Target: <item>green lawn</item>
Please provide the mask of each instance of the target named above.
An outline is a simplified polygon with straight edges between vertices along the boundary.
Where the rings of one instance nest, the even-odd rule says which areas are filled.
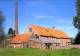
[[[80,56],[80,49],[69,49],[65,50],[67,49],[59,50],[52,50],[54,51],[45,50],[33,49],[29,48],[19,49],[4,49],[0,48],[0,56]]]

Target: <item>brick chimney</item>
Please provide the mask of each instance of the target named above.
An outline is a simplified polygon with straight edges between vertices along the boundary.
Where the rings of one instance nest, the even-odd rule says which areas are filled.
[[[18,33],[18,0],[15,0],[15,28],[14,32],[15,30],[15,35],[19,34]]]

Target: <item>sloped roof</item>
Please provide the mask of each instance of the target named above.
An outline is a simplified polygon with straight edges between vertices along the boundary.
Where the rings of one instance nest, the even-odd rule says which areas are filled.
[[[30,37],[29,33],[27,33],[25,34],[17,35],[13,38],[11,39],[11,43],[24,43],[29,42],[27,41],[31,38]]]
[[[68,38],[68,35],[64,32],[57,29],[47,29],[51,34],[53,37],[62,38]]]
[[[40,35],[46,36],[50,36],[50,34],[43,28],[40,26],[32,25],[29,27],[31,27],[33,32]]]
[[[51,36],[52,38],[52,36],[58,38],[68,38],[68,35],[64,32],[60,30],[54,28],[52,29],[53,28],[48,28],[35,25],[31,25],[30,28],[33,30],[31,31],[39,35],[47,36]]]

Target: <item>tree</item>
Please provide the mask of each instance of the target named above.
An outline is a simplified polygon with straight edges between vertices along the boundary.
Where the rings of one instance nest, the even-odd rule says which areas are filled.
[[[78,31],[79,33],[80,25],[80,21],[78,17],[79,16],[75,16],[73,19],[74,25],[76,29],[77,27]]]
[[[76,36],[75,41],[74,39],[75,43],[76,44],[80,44],[80,34],[79,32]]]
[[[4,30],[3,26],[4,20],[4,16],[2,15],[2,11],[0,11],[0,44],[1,42],[1,41],[5,39]]]
[[[79,32],[80,30],[80,0],[77,0],[76,4],[78,4],[76,6],[77,10],[77,14],[73,19],[73,23],[76,29],[77,28]]]
[[[12,28],[9,28],[8,32],[8,36],[11,37],[15,36],[14,35],[14,32]]]
[[[77,0],[76,5],[77,14],[73,19],[73,25],[76,26],[74,27],[78,29],[78,33],[75,39],[75,44],[80,44],[80,0]]]

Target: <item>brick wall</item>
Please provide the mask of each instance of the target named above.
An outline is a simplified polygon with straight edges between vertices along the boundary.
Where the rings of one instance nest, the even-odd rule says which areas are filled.
[[[29,43],[29,47],[34,48],[41,48],[41,43],[39,42],[34,41],[30,41]]]

